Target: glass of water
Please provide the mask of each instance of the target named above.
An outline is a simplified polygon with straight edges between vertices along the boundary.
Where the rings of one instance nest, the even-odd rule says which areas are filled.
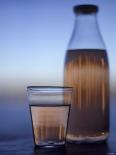
[[[31,86],[27,87],[29,103],[31,117],[32,123],[33,134],[34,138],[35,146],[45,147],[47,148],[52,147],[61,146],[65,144],[67,128],[68,124],[68,120],[71,102],[72,92],[72,88],[70,87],[65,87],[47,86]]]

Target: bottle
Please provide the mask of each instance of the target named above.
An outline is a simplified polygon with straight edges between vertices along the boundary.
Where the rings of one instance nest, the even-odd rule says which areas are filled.
[[[73,8],[76,16],[74,28],[71,38],[68,45],[68,49],[66,53],[65,59],[64,72],[64,85],[67,86],[73,87],[73,94],[70,114],[69,119],[69,123],[67,136],[67,140],[70,142],[81,143],[85,143],[103,141],[107,140],[109,132],[109,71],[108,58],[104,43],[101,36],[98,25],[96,16],[98,11],[98,6],[94,5],[78,5]]]

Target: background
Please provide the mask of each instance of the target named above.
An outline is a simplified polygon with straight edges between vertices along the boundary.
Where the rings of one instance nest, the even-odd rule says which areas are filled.
[[[73,6],[79,4],[88,3],[96,4],[99,6],[98,21],[102,36],[106,45],[107,50],[109,58],[110,70],[111,101],[110,112],[110,141],[114,151],[116,147],[115,137],[116,137],[115,115],[116,103],[115,105],[116,97],[116,0],[108,0],[110,1],[102,0],[0,0],[0,153],[5,155],[14,154],[18,155],[21,154],[26,154],[30,155],[32,151],[32,134],[28,103],[26,93],[26,87],[30,85],[63,85],[63,69],[65,53],[73,28],[74,24],[74,14],[72,10]],[[110,142],[107,146],[110,147]],[[113,152],[108,154],[114,154]]]
[[[116,22],[115,18],[116,12],[115,5],[116,7],[116,0],[105,1],[107,0],[96,0],[98,1],[90,0],[57,0],[36,0],[0,0],[0,50],[0,94],[2,98],[14,97],[18,96],[20,98],[24,95],[26,91],[26,87],[29,85],[63,85],[63,71],[64,57],[68,42],[70,38],[73,29],[74,23],[74,14],[72,10],[73,6],[77,4],[90,3],[99,5],[98,21],[103,38],[105,42],[108,53],[110,65],[110,74],[111,92],[112,96],[116,94],[116,63],[116,40],[115,42],[116,35],[115,30],[116,26]]]
[[[111,102],[115,102],[116,90],[116,35],[115,31],[116,27],[116,0],[105,1],[107,0],[96,0],[98,1],[90,0],[0,0],[0,124],[2,124],[0,127],[0,140],[4,140],[9,138],[14,139],[17,134],[19,138],[23,137],[31,133],[29,122],[29,113],[27,109],[28,105],[26,93],[26,87],[29,85],[63,85],[63,71],[64,59],[66,48],[72,32],[74,23],[74,14],[72,10],[73,6],[77,4],[90,3],[99,5],[98,21],[102,36],[105,42],[109,58],[110,70]],[[21,131],[26,131],[25,133]]]

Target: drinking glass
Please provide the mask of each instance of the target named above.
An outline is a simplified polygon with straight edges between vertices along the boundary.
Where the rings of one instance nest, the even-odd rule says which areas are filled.
[[[65,87],[47,86],[31,86],[27,87],[29,103],[31,118],[32,123],[33,135],[35,146],[45,147],[47,148],[52,147],[61,146],[65,144],[66,134],[67,130],[69,113],[70,109],[71,100],[72,92],[72,88],[70,87]]]

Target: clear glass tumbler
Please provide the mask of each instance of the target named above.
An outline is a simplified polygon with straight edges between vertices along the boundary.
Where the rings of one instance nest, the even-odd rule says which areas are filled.
[[[46,147],[46,148],[51,147],[61,146],[65,144],[66,134],[67,130],[68,120],[70,108],[72,92],[72,88],[71,87],[67,87],[43,86],[31,86],[27,87],[29,103],[31,117],[32,123],[33,134],[34,138],[35,146]]]

